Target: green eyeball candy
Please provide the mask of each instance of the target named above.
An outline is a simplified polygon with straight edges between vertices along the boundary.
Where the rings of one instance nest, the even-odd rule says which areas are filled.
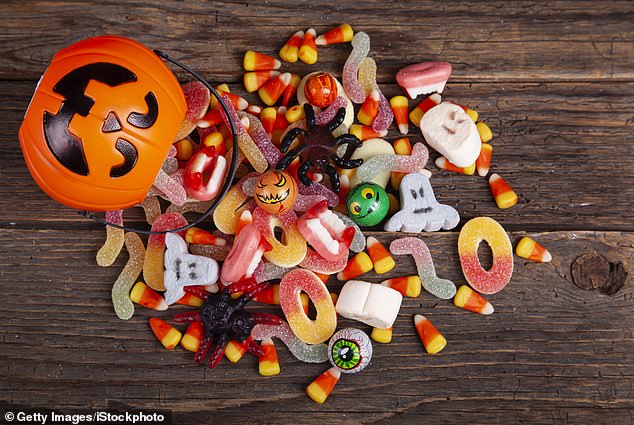
[[[364,369],[370,362],[372,355],[372,345],[369,337],[363,331],[353,328],[345,328],[334,334],[329,343],[328,350],[328,356],[332,365],[337,368],[343,373],[357,373]]]
[[[357,224],[361,226],[373,226],[379,224],[387,215],[389,208],[389,199],[386,192],[382,187],[375,183],[369,182],[365,182],[359,184],[352,188],[347,197],[346,202],[349,217]]]

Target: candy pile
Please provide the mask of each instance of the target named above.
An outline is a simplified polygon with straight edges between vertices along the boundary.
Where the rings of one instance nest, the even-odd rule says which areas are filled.
[[[166,231],[187,225],[186,212],[204,212],[217,196],[234,157],[239,164],[237,180],[213,212],[214,232],[194,227],[177,233],[152,234],[145,245],[137,234],[107,227],[107,240],[96,256],[99,266],[112,265],[125,243],[130,259],[111,289],[114,308],[119,319],[130,319],[136,304],[162,312],[175,303],[198,308],[173,316],[173,323],[189,323],[184,335],[165,321],[154,317],[149,323],[158,340],[169,350],[179,345],[195,353],[196,363],[208,358],[208,366],[213,369],[224,356],[235,363],[248,351],[259,357],[259,373],[267,377],[281,372],[273,338],[281,340],[299,361],[317,363],[329,361],[332,367],[307,386],[307,395],[323,404],[342,374],[358,373],[369,365],[373,353],[372,341],[389,344],[404,297],[418,298],[422,288],[439,299],[452,299],[456,306],[485,315],[493,313],[493,306],[479,294],[495,294],[509,283],[513,270],[512,245],[505,230],[495,220],[485,217],[472,218],[460,231],[457,250],[468,287],[437,276],[430,250],[422,240],[408,235],[392,241],[388,250],[376,237],[364,237],[361,228],[382,224],[385,231],[415,233],[454,229],[461,222],[457,209],[437,202],[426,166],[429,154],[424,144],[402,136],[391,143],[383,139],[394,121],[401,135],[409,134],[409,121],[420,129],[427,144],[443,155],[435,162],[440,169],[487,176],[491,160],[491,131],[472,109],[440,100],[452,66],[444,62],[420,63],[400,70],[395,79],[410,98],[429,95],[409,112],[407,97],[399,95],[387,100],[376,82],[377,64],[370,56],[370,36],[345,24],[317,37],[314,29],[296,32],[278,52],[284,62],[317,63],[317,46],[351,42],[352,50],[343,68],[341,84],[332,74],[317,71],[304,76],[280,72],[281,60],[250,50],[244,56],[244,86],[249,93],[257,91],[264,109],[231,92],[227,84],[216,87],[230,109],[227,116],[204,85],[195,81],[182,86],[188,106],[185,120],[147,198],[140,204],[153,231]],[[418,313],[412,320],[427,353],[436,354],[446,347],[447,341],[428,319]],[[394,277],[377,284],[355,279],[372,271],[380,276],[396,266],[393,255],[412,255],[418,275]],[[488,179],[498,207],[509,208],[519,200],[507,183],[496,173]],[[516,254],[534,261],[551,261],[547,249],[526,237],[518,244]],[[493,252],[493,266],[487,271],[479,263],[477,248],[484,239]],[[246,310],[250,301],[280,306],[283,317]],[[338,315],[372,327],[371,336],[355,328],[337,329]],[[344,283],[340,293],[331,293],[326,284],[332,275]],[[229,120],[235,121],[239,150],[233,153]],[[107,213],[108,222],[123,224],[122,210]],[[308,317],[311,303],[317,313],[314,320]],[[164,212],[159,197],[170,203]],[[399,191],[400,200],[387,191]]]

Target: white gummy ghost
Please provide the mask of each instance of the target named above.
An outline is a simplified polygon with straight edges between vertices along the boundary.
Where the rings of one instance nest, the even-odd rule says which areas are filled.
[[[206,286],[206,290],[210,292],[218,292],[218,287],[216,283],[219,273],[218,263],[213,259],[202,256],[189,254],[187,248],[187,244],[178,234],[172,233],[166,233],[165,238],[165,243],[166,249],[164,259],[165,272],[164,273],[164,282],[166,289],[164,296],[166,302],[170,305],[176,302],[185,295],[183,288],[186,286],[197,285]]]
[[[400,186],[400,200],[401,210],[392,216],[384,225],[384,230],[392,232],[397,231],[417,233],[424,231],[428,232],[437,231],[441,229],[448,230],[457,226],[460,219],[458,212],[451,206],[438,203],[435,196],[428,178],[423,173],[411,173],[403,177]]]

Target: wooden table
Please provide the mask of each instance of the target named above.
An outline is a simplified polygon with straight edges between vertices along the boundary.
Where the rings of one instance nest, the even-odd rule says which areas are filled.
[[[634,288],[631,281],[634,251],[634,4],[624,1],[424,3],[338,0],[336,7],[275,1],[265,3],[176,1],[64,2],[3,1],[0,7],[0,92],[1,96],[0,215],[1,289],[0,400],[5,408],[18,406],[73,411],[80,409],[160,409],[173,411],[175,423],[331,423],[335,422],[468,423],[634,423]],[[370,34],[381,86],[388,97],[400,92],[393,77],[400,67],[415,62],[444,59],[455,67],[443,98],[473,107],[494,132],[493,171],[505,176],[521,199],[511,210],[497,210],[485,178],[438,171],[430,162],[437,199],[458,208],[463,223],[476,216],[489,216],[501,222],[515,243],[527,234],[551,249],[553,262],[541,265],[516,257],[513,279],[504,291],[489,297],[497,312],[489,317],[472,314],[424,292],[417,299],[405,299],[390,345],[375,344],[371,367],[359,375],[344,376],[325,405],[316,405],[305,396],[305,386],[327,366],[298,363],[281,344],[277,344],[283,373],[270,379],[258,375],[255,357],[247,356],[236,365],[224,361],[213,372],[192,362],[192,354],[180,348],[170,352],[160,347],[146,323],[156,313],[140,307],[130,321],[119,321],[113,313],[109,290],[128,258],[124,252],[111,268],[97,267],[94,256],[105,238],[103,228],[48,198],[31,180],[18,146],[17,131],[38,79],[57,50],[83,38],[108,33],[131,37],[181,59],[215,83],[226,82],[238,93],[243,93],[241,59],[246,48],[274,54],[294,31],[314,26],[319,34],[345,21]],[[457,253],[458,230],[419,235],[431,249],[439,276],[464,283]],[[424,354],[411,320],[416,312],[428,316],[449,340],[445,350],[434,356]],[[351,48],[342,45],[320,48],[317,65],[285,64],[283,69],[301,73],[323,69],[338,75]],[[579,288],[572,277],[571,266],[583,253],[603,257],[609,274],[583,263],[577,284],[585,286],[590,277],[616,291],[613,295]],[[387,277],[415,273],[411,257],[396,257],[398,265]],[[386,243],[402,235],[368,231]],[[420,132],[411,127],[411,140],[421,140]],[[385,278],[369,272],[367,280],[377,282]],[[328,284],[335,291],[341,286],[333,277]],[[343,319],[343,325],[366,326]]]

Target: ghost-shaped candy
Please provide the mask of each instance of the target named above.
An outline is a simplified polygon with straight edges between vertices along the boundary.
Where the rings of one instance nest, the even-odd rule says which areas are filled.
[[[458,225],[460,218],[458,213],[453,207],[439,203],[436,199],[428,178],[423,173],[411,173],[403,177],[400,187],[400,200],[401,210],[392,216],[384,225],[384,230],[392,232],[397,231],[417,233],[423,231],[427,232],[452,229]]]
[[[203,256],[193,255],[188,253],[186,242],[177,234],[173,233],[166,233],[165,238],[166,249],[164,259],[165,272],[164,273],[164,282],[166,290],[164,297],[167,304],[171,305],[177,301],[185,295],[183,288],[187,286],[195,285],[206,286],[208,291],[213,292],[218,292],[218,287],[216,283],[219,273],[218,263],[214,260]]]

